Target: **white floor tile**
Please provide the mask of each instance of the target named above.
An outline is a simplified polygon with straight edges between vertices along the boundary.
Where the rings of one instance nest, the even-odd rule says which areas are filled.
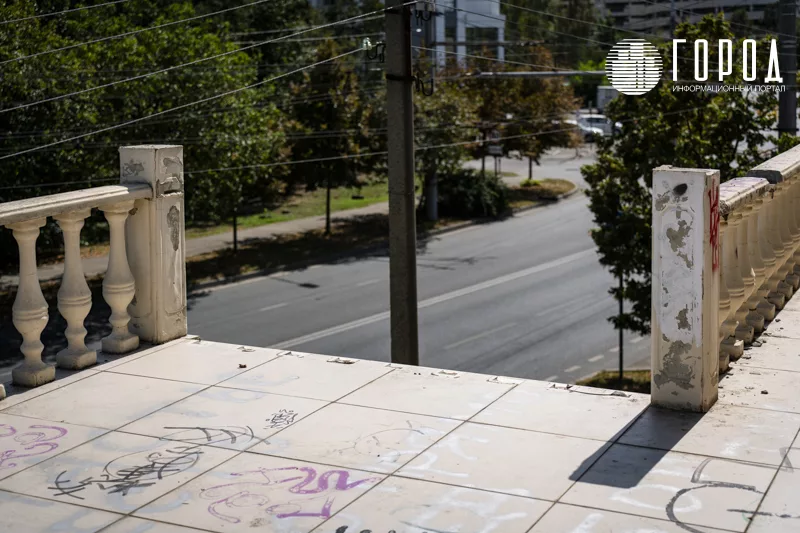
[[[314,533],[356,533],[368,531],[384,533],[391,531],[398,533],[442,532],[500,533],[525,533],[531,526],[550,506],[549,502],[416,480],[392,477],[377,486],[331,519]]]
[[[120,429],[122,431],[202,445],[211,445],[230,449],[243,450],[251,447],[271,435],[296,423],[328,403],[323,401],[228,388],[212,387],[158,411]]]
[[[477,415],[471,421],[578,437],[605,440],[613,439],[649,405],[650,399],[648,395],[616,392],[573,386],[568,389],[541,381],[526,381],[495,402]]]
[[[331,404],[302,421],[252,448],[252,452],[279,456],[389,474],[406,463],[458,426],[459,422],[455,420],[345,405]]]
[[[609,444],[604,442],[472,423],[467,423],[450,434],[399,471],[397,475],[447,483],[456,485],[548,500],[557,500]]]
[[[383,479],[381,475],[253,454],[246,452],[177,490],[150,504],[135,514],[140,517],[220,532],[244,532],[263,531],[273,533],[307,533]]]
[[[111,433],[34,466],[0,482],[0,488],[14,492],[111,511],[127,513],[178,487],[205,471],[214,467],[233,456],[235,452],[207,446],[193,446],[182,443],[120,433]]]

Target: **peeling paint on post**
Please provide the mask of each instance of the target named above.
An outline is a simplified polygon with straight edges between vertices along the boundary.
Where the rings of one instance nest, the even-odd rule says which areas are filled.
[[[155,344],[160,344],[187,334],[187,327],[185,256],[183,147],[168,144],[120,147],[120,169],[121,183],[148,183],[153,191],[152,198],[137,200],[132,216],[128,220],[126,231],[129,265],[136,281],[136,295],[128,310],[131,317],[130,329],[142,339]]]
[[[651,404],[669,408],[705,412],[715,403],[718,393],[718,368],[719,244],[718,240],[719,208],[719,170],[678,169],[667,166],[655,168],[653,177],[652,264],[652,364]]]

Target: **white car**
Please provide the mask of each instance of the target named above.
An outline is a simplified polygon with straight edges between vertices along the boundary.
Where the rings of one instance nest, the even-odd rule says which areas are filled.
[[[599,128],[587,125],[585,122],[572,119],[565,119],[563,123],[578,127],[584,141],[589,143],[594,142],[597,138],[605,136],[603,130]]]
[[[602,136],[610,136],[612,133],[612,122],[605,115],[599,114],[585,114],[579,116],[578,121],[587,127],[598,129],[602,132]],[[621,129],[622,125],[621,123],[616,123],[615,126],[617,130]]]

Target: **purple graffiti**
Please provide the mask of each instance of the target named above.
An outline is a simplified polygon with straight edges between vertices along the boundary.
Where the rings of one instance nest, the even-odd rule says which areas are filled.
[[[343,470],[329,470],[319,475],[315,469],[310,467],[285,467],[270,469],[265,468],[231,474],[232,478],[258,474],[264,479],[259,481],[245,481],[225,484],[201,490],[201,498],[214,500],[208,507],[209,513],[222,520],[232,523],[240,523],[240,519],[224,510],[245,507],[257,507],[279,519],[294,517],[307,517],[330,518],[334,498],[329,492],[349,490],[363,484],[379,481],[378,476],[350,482],[350,472]],[[272,504],[264,489],[286,484],[296,482],[287,488],[290,493],[300,495],[320,495],[319,497],[307,498]],[[292,475],[288,472],[302,473],[300,475]],[[330,481],[335,477],[335,484]],[[308,487],[315,481],[315,486]],[[304,511],[310,507],[314,510]]]
[[[6,449],[0,453],[0,470],[17,467],[17,463],[9,460],[46,454],[58,448],[59,444],[53,441],[59,439],[67,434],[68,430],[64,428],[54,426],[38,425],[29,425],[28,430],[45,430],[43,431],[29,431],[20,434],[14,427],[4,424],[0,424],[0,438],[13,437],[13,441],[21,445],[22,450],[18,450],[16,446],[12,449]],[[30,453],[19,453],[22,451]]]

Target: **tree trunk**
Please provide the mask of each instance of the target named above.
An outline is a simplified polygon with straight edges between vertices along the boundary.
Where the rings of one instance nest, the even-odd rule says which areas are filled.
[[[330,176],[326,180],[326,216],[325,235],[330,237],[331,231],[331,185]]]
[[[529,157],[529,171],[528,180],[532,180],[532,159],[533,158]]]
[[[238,252],[238,229],[237,210],[238,209],[234,208],[233,219],[233,252],[235,256]]]

